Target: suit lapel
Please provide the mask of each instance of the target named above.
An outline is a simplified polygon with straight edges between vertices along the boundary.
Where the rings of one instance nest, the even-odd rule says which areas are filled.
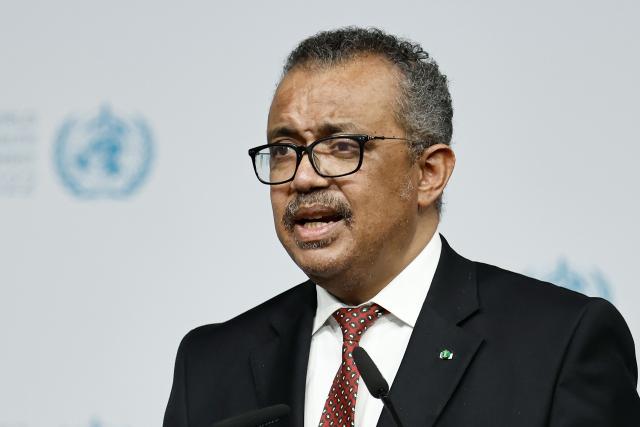
[[[483,339],[464,330],[461,326],[462,322],[478,311],[477,285],[474,264],[456,254],[442,237],[442,251],[437,269],[399,369],[391,388],[390,394],[406,427],[413,426],[433,426],[471,363]],[[311,331],[316,308],[315,286],[310,282],[306,282],[295,295],[282,305],[272,317],[265,342],[251,353],[250,360],[254,378],[258,403],[262,407],[283,402],[291,407],[290,426],[302,426],[304,422],[305,383],[311,338]],[[396,427],[387,411],[383,410],[377,427]],[[440,358],[440,352],[445,349],[453,352],[453,358],[447,361]]]
[[[483,339],[466,331],[459,325],[478,310],[477,287],[474,264],[456,254],[442,237],[442,250],[438,266],[403,359],[391,388],[390,395],[405,426],[430,426],[434,425],[472,361]],[[391,427],[395,425],[387,411],[383,410],[377,427]],[[440,353],[444,350],[450,350],[454,355],[450,360],[441,358]]]
[[[310,347],[312,326],[316,308],[315,286],[310,282],[305,282],[301,287],[299,297],[288,300],[272,317],[267,341],[252,352],[250,358],[251,367],[253,372],[258,402],[261,407],[282,403],[289,405],[292,409],[289,417],[291,426],[303,426],[306,373]]]

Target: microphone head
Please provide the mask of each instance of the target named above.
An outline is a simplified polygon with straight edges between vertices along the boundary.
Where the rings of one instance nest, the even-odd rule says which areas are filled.
[[[388,396],[389,388],[388,384],[369,355],[362,347],[359,346],[354,349],[352,354],[358,370],[367,388],[372,396],[378,399]]]
[[[275,405],[255,410],[214,423],[211,427],[257,427],[270,425],[277,421],[281,418],[289,414],[290,410],[289,406],[282,404]]]

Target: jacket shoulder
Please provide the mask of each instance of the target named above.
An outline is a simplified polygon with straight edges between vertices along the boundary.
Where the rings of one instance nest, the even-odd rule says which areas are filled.
[[[302,304],[315,304],[315,288],[312,282],[307,281],[297,285],[242,313],[231,319],[224,322],[204,325],[194,328],[185,335],[179,347],[202,347],[212,343],[223,342],[236,342],[239,335],[245,338],[241,342],[252,342],[265,336],[264,332],[269,326],[270,320],[275,314],[294,310]]]
[[[506,346],[524,359],[535,354],[536,364],[546,360],[549,366],[572,366],[565,360],[580,359],[569,355],[594,346],[605,345],[624,360],[624,371],[630,373],[630,378],[637,378],[633,339],[626,323],[619,311],[608,300],[589,296],[552,284],[486,264],[476,263],[478,294],[482,315],[476,318],[476,327],[486,335],[488,346],[502,351]],[[552,348],[560,352],[557,359],[546,350]]]
[[[594,299],[575,291],[547,282],[487,264],[475,262],[477,275],[479,297],[483,307],[514,311],[522,314],[533,311],[540,313],[566,315],[570,313],[574,315],[583,310]]]

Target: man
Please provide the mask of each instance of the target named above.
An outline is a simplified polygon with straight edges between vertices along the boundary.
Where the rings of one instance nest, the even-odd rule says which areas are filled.
[[[636,390],[637,372],[633,342],[624,320],[607,301],[588,297],[488,265],[472,262],[456,254],[438,232],[441,196],[456,163],[450,146],[452,110],[446,79],[420,46],[374,29],[347,28],[318,34],[302,42],[290,55],[269,111],[266,145],[249,150],[258,180],[269,185],[276,232],[288,254],[311,279],[227,322],[194,329],[183,340],[178,351],[172,391],[165,416],[164,427],[208,426],[217,420],[282,402],[292,408],[286,426],[319,425],[394,426],[390,413],[364,387],[350,353],[359,345],[366,348],[391,386],[390,396],[404,426],[640,426],[640,401]]]

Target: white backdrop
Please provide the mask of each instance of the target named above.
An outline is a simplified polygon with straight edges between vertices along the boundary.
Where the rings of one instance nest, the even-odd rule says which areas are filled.
[[[634,1],[510,2],[378,2],[366,1],[282,2],[34,1],[0,1],[0,427],[143,427],[160,425],[169,392],[175,352],[182,335],[197,325],[225,320],[305,279],[278,244],[273,230],[267,188],[256,181],[245,149],[263,143],[267,109],[284,58],[299,40],[320,30],[350,24],[378,26],[421,42],[450,78],[455,110],[454,146],[459,161],[447,194],[442,231],[456,250],[467,257],[560,282],[612,300],[625,317],[637,339],[640,335],[639,293],[635,271],[640,213],[638,194],[640,150],[638,139],[640,52],[639,5]],[[79,197],[69,190],[54,162],[61,128],[69,118],[94,116],[104,105],[125,121],[139,116],[149,127],[154,154],[147,162],[148,175],[128,197]]]

